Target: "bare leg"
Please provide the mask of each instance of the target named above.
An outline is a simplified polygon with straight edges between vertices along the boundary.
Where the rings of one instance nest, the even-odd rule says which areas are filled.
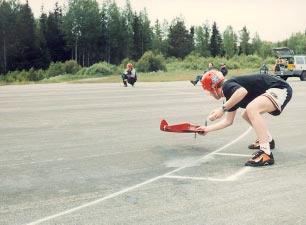
[[[262,145],[268,144],[269,140],[268,139],[268,131],[266,123],[261,115],[262,113],[271,112],[277,109],[276,108],[272,102],[271,103],[270,99],[264,96],[260,96],[256,98],[247,106],[246,110],[248,121],[251,122],[252,126],[254,129],[259,140],[259,144]]]
[[[246,120],[247,123],[252,126],[252,124],[248,117],[246,110],[244,109],[241,115],[244,120]]]

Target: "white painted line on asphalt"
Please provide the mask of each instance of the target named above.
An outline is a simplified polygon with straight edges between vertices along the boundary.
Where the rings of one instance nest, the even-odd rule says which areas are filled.
[[[164,178],[175,179],[195,180],[205,180],[212,181],[225,182],[234,181],[238,179],[238,177],[239,177],[251,170],[251,167],[244,167],[237,172],[232,175],[229,176],[225,178],[221,178],[205,177],[201,177],[183,176],[175,176],[171,175],[163,176]]]
[[[197,160],[195,160],[193,164],[196,165],[202,161],[205,161],[206,158],[211,159],[211,156],[221,151],[238,141],[248,134],[252,129],[252,127],[248,127],[250,128],[245,131],[245,132],[235,139],[227,144],[212,152],[202,157]],[[178,168],[164,175],[165,176],[175,173],[181,170],[187,168],[185,167],[190,167],[190,165],[186,165]]]
[[[229,156],[244,157],[251,157],[251,155],[243,154],[229,153],[212,153],[215,155]]]
[[[244,174],[251,170],[251,167],[245,167],[239,170],[239,171],[232,175],[226,178],[226,180],[230,181],[234,181],[238,179],[238,177],[239,177]]]
[[[193,180],[197,180],[201,181],[202,180],[214,181],[223,182],[228,181],[230,180],[220,178],[206,177],[199,177],[183,176],[176,176],[170,175],[168,176],[164,176],[164,178],[175,179]]]
[[[109,199],[113,198],[117,196],[133,190],[145,185],[153,182],[162,178],[162,176],[158,176],[156,177],[146,181],[130,187],[101,198],[95,200],[84,204],[56,214],[49,216],[27,224],[28,225],[34,225],[39,224],[43,222],[48,221],[55,218],[72,213],[74,212],[90,206],[95,205],[108,199]]]
[[[128,192],[143,186],[154,182],[160,179],[168,176],[185,168],[187,167],[185,166],[181,167],[180,167],[162,175],[158,176],[143,182],[127,188],[123,189],[122,190],[106,196],[84,204],[59,213],[48,216],[32,222],[25,224],[28,225],[35,225],[40,224],[43,222],[51,220],[74,212],[97,204],[109,199],[111,199],[120,195]],[[238,141],[248,134],[251,130],[252,129],[251,127],[238,137],[232,141],[216,150],[202,157],[197,160],[195,160],[195,163],[197,163],[217,152],[219,152]]]

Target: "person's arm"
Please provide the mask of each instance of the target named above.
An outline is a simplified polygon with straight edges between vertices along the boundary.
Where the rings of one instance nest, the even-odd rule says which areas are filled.
[[[247,94],[248,93],[246,89],[242,87],[240,87],[233,93],[229,100],[224,103],[223,106],[216,109],[211,113],[208,117],[209,120],[213,121],[222,117],[226,111],[232,108],[242,100]],[[233,123],[236,113],[236,109],[235,111],[227,112],[226,118],[216,123],[206,127],[201,125],[198,129],[200,134],[204,135],[209,132],[217,130],[222,129],[229,126]]]
[[[236,109],[235,111],[229,112],[227,112],[227,113],[224,119],[223,119],[218,122],[213,124],[206,127],[205,130],[207,132],[209,132],[222,129],[227,127],[231,125],[232,125],[233,122],[236,114]]]
[[[218,130],[223,129],[233,124],[234,119],[236,114],[236,109],[235,111],[229,112],[226,114],[225,118],[216,123],[213,124],[208,126],[200,126],[200,127],[196,129],[199,130],[199,134],[204,135],[205,135],[210,132]]]
[[[232,108],[242,100],[248,93],[248,91],[243,87],[241,87],[237,89],[229,99],[229,100],[224,103],[223,106],[226,110],[228,110]]]
[[[237,89],[230,98],[230,99],[223,104],[223,106],[216,109],[208,116],[209,120],[213,121],[222,117],[226,111],[232,108],[242,100],[247,94],[248,93],[246,89],[242,87],[241,87]]]

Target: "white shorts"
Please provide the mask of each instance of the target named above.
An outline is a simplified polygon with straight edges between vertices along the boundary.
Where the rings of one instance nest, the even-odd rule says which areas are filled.
[[[264,96],[268,97],[275,106],[276,107],[278,112],[274,112],[270,114],[274,114],[278,115],[283,109],[290,99],[291,97],[291,96],[290,92],[288,97],[288,91],[286,88],[282,89],[278,88],[271,88],[267,90],[266,93],[262,94]]]

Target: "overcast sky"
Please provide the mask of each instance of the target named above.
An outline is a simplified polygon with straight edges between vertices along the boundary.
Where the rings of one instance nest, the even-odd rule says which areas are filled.
[[[130,0],[132,9],[138,12],[146,7],[150,21],[153,23],[157,18],[161,22],[165,19],[170,23],[175,17],[182,16],[188,28],[192,25],[198,26],[207,22],[211,25],[215,21],[220,31],[223,32],[227,25],[231,25],[237,34],[245,25],[250,32],[252,38],[257,31],[262,40],[271,41],[281,41],[290,37],[292,33],[305,32],[306,28],[306,0],[227,0]],[[44,11],[47,12],[54,9],[55,2],[59,2],[61,6],[67,4],[67,0],[28,0],[35,17],[39,17],[42,4],[44,7]],[[124,7],[126,0],[114,0],[120,8]],[[104,0],[97,0],[101,3]],[[21,0],[22,3],[27,0]]]

